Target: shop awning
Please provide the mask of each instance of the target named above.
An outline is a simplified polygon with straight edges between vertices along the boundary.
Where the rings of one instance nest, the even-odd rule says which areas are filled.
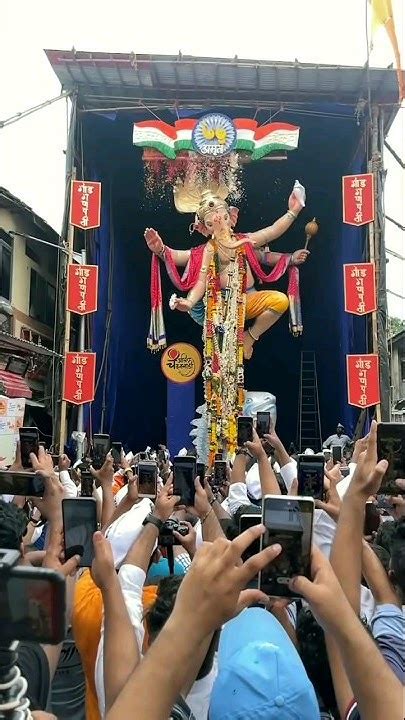
[[[32,399],[32,391],[23,377],[0,369],[0,395],[1,393],[1,386],[3,385],[7,396],[11,398],[21,398]]]

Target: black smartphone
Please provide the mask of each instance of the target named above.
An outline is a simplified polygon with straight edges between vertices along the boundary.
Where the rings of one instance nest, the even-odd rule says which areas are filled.
[[[118,441],[113,441],[111,444],[111,452],[115,466],[119,466],[121,462],[122,443]]]
[[[299,455],[297,467],[298,493],[301,496],[322,500],[324,495],[324,486],[325,460],[323,455]]]
[[[332,459],[334,464],[341,463],[342,461],[342,447],[340,446],[334,445],[336,446],[332,446],[331,451],[332,449]]]
[[[45,490],[44,481],[41,475],[30,472],[18,472],[14,471],[0,470],[0,495],[5,494],[21,496],[25,496],[42,497]]]
[[[138,491],[139,497],[145,498],[155,499],[157,495],[157,484],[158,472],[157,463],[150,461],[143,461],[138,464],[137,470],[138,482]]]
[[[104,463],[107,454],[110,450],[111,444],[110,440],[110,436],[106,434],[95,434],[93,437],[93,451],[92,464],[95,469],[100,469]]]
[[[364,534],[366,536],[370,536],[373,532],[377,532],[379,528],[381,521],[381,516],[378,507],[371,501],[367,501],[365,507]]]
[[[37,427],[20,427],[19,432],[21,460],[22,468],[32,468],[30,457],[30,452],[38,456],[39,442],[39,433]]]
[[[173,494],[180,496],[180,505],[193,506],[195,497],[195,479],[197,475],[196,458],[191,456],[178,456],[173,459]]]
[[[265,435],[270,433],[271,421],[271,416],[270,412],[264,412],[258,411],[256,421],[256,431],[260,439]]]
[[[215,487],[220,487],[226,482],[227,478],[227,465],[226,461],[220,460],[215,460],[214,465],[214,469],[213,480]]]
[[[80,565],[83,567],[90,567],[94,558],[93,545],[93,535],[97,528],[97,504],[94,498],[87,497],[85,498],[67,498],[62,500],[62,507],[65,553],[65,558],[68,559],[77,554],[81,556],[81,561]]]
[[[81,472],[80,478],[81,482],[80,496],[83,497],[92,498],[94,489],[94,479],[89,469],[85,467]]]
[[[271,563],[260,572],[259,581],[259,589],[268,595],[278,597],[295,598],[299,596],[290,590],[288,584],[289,579],[297,575],[303,575],[310,578],[311,564],[312,530],[313,526],[314,499],[306,497],[287,497],[266,495],[263,499],[262,521],[266,529],[264,534],[261,538],[261,549],[277,543],[281,545],[283,551]]]
[[[23,641],[57,645],[64,641],[66,633],[65,578],[59,573],[53,570],[45,568],[36,568],[29,566],[14,566],[0,584],[0,642],[5,645],[15,641]],[[0,566],[2,562],[1,555],[5,552],[0,550]]]
[[[239,416],[237,422],[237,441],[238,447],[243,447],[246,442],[253,441],[253,418],[245,416]]]
[[[379,493],[386,495],[397,495],[405,492],[396,485],[396,479],[405,479],[405,423],[380,423],[377,428],[377,451],[379,460],[386,459],[389,464],[380,488]]]
[[[197,462],[196,467],[196,471],[197,475],[199,478],[202,485],[204,484],[204,481],[206,473],[206,467],[204,463]]]
[[[242,534],[246,530],[259,524],[262,522],[262,515],[259,513],[250,513],[246,514],[241,514],[239,518],[239,534]],[[260,552],[261,541],[260,537],[256,540],[243,552],[241,557],[244,562],[254,555]]]

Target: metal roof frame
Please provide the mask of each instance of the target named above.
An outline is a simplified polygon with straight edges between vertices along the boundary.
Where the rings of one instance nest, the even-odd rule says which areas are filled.
[[[394,69],[327,65],[292,62],[272,62],[252,60],[185,56],[180,53],[176,55],[155,55],[73,51],[46,50],[46,55],[63,88],[77,93],[79,109],[93,110],[176,107],[186,106],[190,108],[221,106],[269,108],[291,103],[296,107],[316,103],[340,104],[356,107],[361,100],[395,109],[399,108],[397,78]]]

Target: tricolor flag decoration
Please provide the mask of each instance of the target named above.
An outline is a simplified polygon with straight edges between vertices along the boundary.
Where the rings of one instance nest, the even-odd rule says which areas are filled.
[[[252,160],[257,160],[277,150],[290,151],[298,147],[300,127],[286,123],[276,122],[261,126],[255,120],[239,118],[233,121],[236,130],[237,138],[235,150],[252,153]],[[178,153],[185,151],[193,151],[192,133],[198,121],[194,119],[182,119],[176,121],[173,126],[159,120],[149,120],[135,123],[133,131],[133,144],[142,147],[154,148],[169,159],[175,159]]]

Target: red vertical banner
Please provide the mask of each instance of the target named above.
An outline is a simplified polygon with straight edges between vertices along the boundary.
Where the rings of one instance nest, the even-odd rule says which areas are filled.
[[[83,352],[67,352],[65,358],[64,377],[63,400],[71,403],[77,405],[88,403],[94,401],[95,387],[96,354]]]
[[[96,312],[98,304],[98,266],[92,265],[87,265],[69,264],[67,276],[67,310],[76,314],[83,315]]]
[[[363,355],[347,355],[347,373],[348,403],[359,408],[365,408],[378,405],[380,401],[379,358],[377,354],[367,354]]]
[[[363,315],[377,311],[376,284],[375,263],[357,263],[355,264],[344,264],[344,289],[345,311],[357,315]]]
[[[81,181],[73,180],[71,186],[70,223],[74,226],[84,230],[93,229],[100,226],[101,210],[101,182]]]
[[[374,184],[374,177],[372,173],[357,175],[342,176],[343,217],[343,223],[360,226],[373,222],[375,215]]]

